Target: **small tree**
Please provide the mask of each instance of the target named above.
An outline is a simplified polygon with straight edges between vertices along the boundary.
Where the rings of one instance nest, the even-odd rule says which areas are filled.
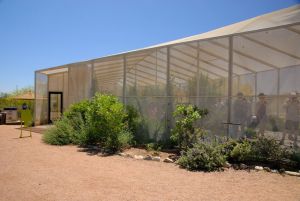
[[[201,109],[196,106],[192,105],[177,105],[175,112],[174,110],[173,116],[176,120],[175,127],[172,131],[171,135],[171,139],[176,142],[180,149],[184,149],[185,150],[193,144],[200,137],[204,134],[204,133],[203,129],[199,128],[195,128],[194,124],[198,120],[202,118],[208,114],[208,110],[206,109]]]

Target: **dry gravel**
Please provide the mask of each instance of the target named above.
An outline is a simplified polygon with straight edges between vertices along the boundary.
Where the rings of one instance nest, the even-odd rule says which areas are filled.
[[[33,133],[33,137],[20,139],[18,137],[20,131],[14,126],[0,125],[0,200],[30,201],[53,200],[86,200],[90,201],[95,200],[126,200],[130,201],[137,200],[203,200],[207,201],[212,200],[276,200],[285,201],[300,200],[300,178],[263,172],[251,172],[230,170],[223,172],[206,173],[200,172],[189,172],[179,168],[173,164],[168,164],[160,162],[137,160],[114,156],[104,157],[83,152],[75,146],[66,146],[60,147],[47,145],[41,142],[41,134]]]

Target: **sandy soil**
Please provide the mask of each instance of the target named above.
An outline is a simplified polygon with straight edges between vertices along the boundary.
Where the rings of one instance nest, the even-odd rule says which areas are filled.
[[[83,152],[75,146],[67,146],[61,147],[46,145],[41,142],[41,134],[34,133],[32,138],[18,139],[20,130],[14,129],[18,126],[10,126],[0,125],[0,200],[32,201],[51,200],[98,200],[126,200],[130,201],[137,200],[207,200],[276,200],[285,201],[300,200],[300,178],[262,172],[251,172],[230,170],[223,172],[206,173],[200,172],[189,172],[179,168],[173,164],[167,164],[162,162],[144,161],[116,156],[104,157]]]

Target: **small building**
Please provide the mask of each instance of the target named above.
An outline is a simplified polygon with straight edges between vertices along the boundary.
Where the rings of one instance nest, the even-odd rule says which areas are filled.
[[[240,91],[249,104],[249,115],[255,115],[255,104],[258,100],[258,94],[265,93],[267,105],[267,113],[270,120],[266,129],[272,131],[284,129],[282,125],[285,119],[284,102],[290,92],[300,92],[300,5],[291,7],[260,16],[205,33],[145,48],[94,59],[35,71],[35,125],[45,124],[56,119],[71,104],[84,99],[89,99],[97,92],[113,94],[119,97],[124,103],[135,106],[149,123],[148,127],[150,136],[157,138],[169,132],[172,126],[172,113],[176,104],[181,103],[185,104],[190,103],[209,110],[209,115],[202,123],[205,128],[217,134],[225,134],[231,132],[231,127],[239,124],[233,119],[234,114],[233,105]]]

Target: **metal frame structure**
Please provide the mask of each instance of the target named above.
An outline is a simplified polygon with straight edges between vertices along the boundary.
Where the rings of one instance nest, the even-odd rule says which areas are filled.
[[[232,107],[234,96],[234,79],[237,78],[237,90],[240,90],[243,76],[254,76],[252,93],[247,95],[255,99],[259,92],[258,74],[276,71],[277,75],[276,81],[276,94],[269,94],[270,97],[276,96],[276,115],[280,117],[279,99],[282,95],[280,90],[281,70],[287,67],[300,66],[300,50],[296,47],[286,48],[283,41],[283,47],[263,41],[264,37],[280,38],[280,34],[287,35],[292,34],[294,41],[300,42],[300,5],[274,12],[206,33],[146,48],[72,64],[35,71],[35,97],[39,97],[38,91],[38,75],[43,74],[50,76],[56,73],[69,72],[71,68],[75,70],[89,66],[91,73],[91,84],[85,85],[86,78],[77,81],[84,85],[85,91],[91,90],[91,94],[83,98],[90,98],[96,92],[111,93],[119,97],[125,104],[136,98],[153,98],[166,100],[165,116],[168,134],[172,126],[171,117],[174,103],[178,103],[175,99],[186,99],[199,105],[203,98],[214,99],[227,99],[227,116],[224,122],[228,124],[232,123]],[[219,95],[209,94],[200,95],[201,88],[200,77],[205,74],[208,83],[218,80],[222,83]],[[161,88],[165,93],[154,92],[150,95],[148,91],[142,93],[135,91],[132,95],[128,88],[137,89],[143,89],[153,85]],[[195,89],[186,89],[181,96],[179,89],[183,89],[195,78]],[[269,54],[274,54],[274,61],[267,56],[256,52],[256,47],[263,49]],[[64,97],[69,97],[72,76],[68,74],[68,89]],[[278,61],[277,56],[286,59],[285,63]],[[174,88],[179,90],[178,94],[173,93]],[[285,20],[288,15],[292,19],[289,21]],[[253,48],[250,54],[247,48]],[[230,133],[229,125],[226,130]],[[74,101],[67,100],[68,104]],[[279,19],[274,24],[274,19]]]

